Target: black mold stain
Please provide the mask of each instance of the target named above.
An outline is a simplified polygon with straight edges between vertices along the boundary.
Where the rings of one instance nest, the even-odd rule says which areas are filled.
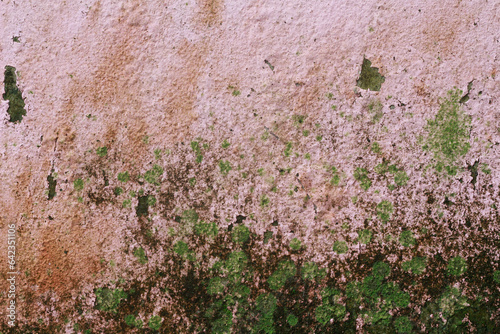
[[[17,87],[16,69],[14,67],[6,65],[4,75],[4,88],[5,92],[3,95],[3,99],[9,101],[9,107],[7,111],[10,116],[9,122],[21,122],[23,118],[26,114],[25,105],[22,95],[21,91]]]

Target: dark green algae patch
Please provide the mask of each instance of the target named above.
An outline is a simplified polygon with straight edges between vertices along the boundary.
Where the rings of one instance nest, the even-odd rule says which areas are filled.
[[[8,65],[5,67],[4,78],[4,90],[3,99],[9,101],[9,107],[7,111],[10,117],[9,122],[21,122],[26,113],[25,107],[25,103],[21,92],[17,86],[17,81],[16,72],[16,68]]]

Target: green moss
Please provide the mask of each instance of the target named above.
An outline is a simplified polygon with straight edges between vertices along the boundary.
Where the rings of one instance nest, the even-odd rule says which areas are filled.
[[[405,186],[407,183],[409,179],[409,178],[405,171],[398,171],[395,175],[394,180],[396,185],[401,186]]]
[[[173,248],[175,253],[176,253],[180,256],[182,256],[187,255],[190,251],[188,244],[183,241],[177,241]]]
[[[393,212],[393,207],[392,203],[386,200],[382,200],[377,206],[377,215],[382,222],[385,223],[390,220]]]
[[[410,300],[410,295],[400,290],[398,286],[393,282],[389,282],[383,285],[381,293],[386,302],[390,307],[403,308],[408,307]]]
[[[138,260],[140,264],[146,264],[148,261],[148,259],[146,255],[145,250],[141,247],[134,249],[133,255],[138,259]]]
[[[423,273],[426,267],[427,263],[427,258],[425,257],[415,257],[410,260],[402,263],[402,269],[405,271],[409,271],[415,275],[419,275]]]
[[[116,196],[118,196],[123,193],[123,189],[119,187],[115,187],[114,190],[115,197]]]
[[[361,88],[366,90],[379,91],[381,87],[381,84],[385,82],[385,77],[379,74],[377,67],[371,67],[371,61],[365,58],[364,57],[359,79],[357,81],[357,86]]]
[[[199,142],[197,141],[191,141],[190,145],[193,151],[197,153],[201,151],[200,148]]]
[[[275,333],[274,322],[273,315],[277,307],[277,301],[275,296],[271,294],[260,294],[256,300],[255,307],[257,311],[260,315],[259,319],[252,332],[255,333],[265,333],[270,334]]]
[[[124,182],[125,183],[129,181],[130,177],[129,173],[127,172],[129,171],[124,171],[126,172],[119,173],[117,178],[120,182]]]
[[[273,294],[269,293],[264,293],[266,294],[260,294],[256,299],[255,306],[257,311],[258,311],[262,314],[273,314],[277,307],[277,300],[275,296]]]
[[[216,223],[214,222],[209,223],[199,222],[201,223],[197,223],[194,227],[195,233],[199,235],[205,235],[210,237],[214,237],[218,235],[218,228]]]
[[[413,232],[408,230],[405,230],[400,234],[399,241],[404,247],[412,247],[414,246],[416,242]]]
[[[158,331],[161,327],[162,319],[160,316],[157,315],[150,317],[148,325],[150,329]]]
[[[268,130],[264,130],[266,131],[261,135],[261,139],[264,141],[266,141],[269,137],[269,132]]]
[[[124,319],[126,324],[131,327],[135,327],[139,329],[142,329],[143,325],[143,323],[141,319],[137,318],[132,314],[126,315]]]
[[[488,168],[488,164],[484,163],[482,163],[481,166],[481,170],[483,173],[488,175],[491,174],[491,170],[492,169]]]
[[[358,231],[358,241],[362,244],[367,244],[371,241],[372,235],[372,231],[368,229],[366,229]]]
[[[468,268],[467,263],[465,259],[459,256],[457,256],[453,258],[448,262],[447,271],[449,275],[458,276],[462,275],[466,272]]]
[[[296,270],[295,264],[291,261],[281,261],[278,265],[277,269],[267,280],[269,285],[272,290],[278,290],[282,288],[285,284],[287,280],[295,276]]]
[[[322,141],[323,137],[324,136],[318,135],[317,134],[316,139],[318,142]]]
[[[232,95],[234,96],[238,96],[242,93],[238,90],[233,90]]]
[[[266,231],[265,233],[264,231],[264,236],[263,243],[266,244],[267,244],[270,239],[271,239],[273,235],[273,231]]]
[[[381,153],[381,148],[378,142],[373,142],[371,146],[371,151],[377,154]]]
[[[250,235],[250,231],[248,227],[244,225],[241,225],[234,227],[232,233],[232,237],[233,241],[239,244],[242,244],[248,241]]]
[[[290,156],[292,152],[292,144],[291,142],[287,142],[284,152],[284,156],[286,157],[290,157]]]
[[[344,241],[340,241],[338,240],[334,242],[333,247],[333,251],[334,251],[339,254],[343,254],[347,252],[348,251],[348,247],[346,242]]]
[[[496,270],[493,275],[493,280],[498,284],[500,284],[500,270]]]
[[[196,184],[196,179],[194,176],[192,179],[191,177],[188,181],[191,187],[195,186]]]
[[[392,174],[394,174],[398,172],[399,171],[398,167],[394,164],[393,165],[389,165],[388,168],[388,172]]]
[[[311,155],[308,153],[307,152],[304,156],[304,157],[306,160],[310,160],[311,159]]]
[[[129,199],[127,199],[123,201],[122,206],[124,208],[130,208],[131,206],[131,200]]]
[[[360,303],[362,299],[362,283],[357,281],[352,281],[354,282],[348,282],[346,286],[346,295],[350,300],[356,304]]]
[[[221,146],[223,149],[227,149],[231,144],[226,140],[228,139],[224,139],[223,144],[222,142]]]
[[[303,130],[302,135],[303,133],[304,138],[305,137],[309,136],[310,132],[309,130]]]
[[[201,163],[203,159],[203,155],[202,155],[200,146],[198,141],[192,141],[190,144],[190,145],[192,149],[195,153],[196,154],[196,158],[195,159],[196,163]],[[204,143],[203,148],[205,148],[205,144]],[[207,147],[208,149],[208,146]]]
[[[265,207],[269,206],[270,202],[270,201],[266,194],[262,195],[260,201],[260,205],[261,207]]]
[[[18,89],[17,84],[16,70],[13,66],[5,66],[4,79],[4,90],[3,99],[9,101],[9,106],[7,111],[10,117],[9,120],[11,122],[21,122],[24,116],[26,115],[25,104],[21,91]]]
[[[459,102],[462,92],[459,88],[448,91],[447,97],[442,99],[439,111],[433,120],[428,120],[426,128],[428,135],[424,149],[428,149],[434,154],[434,158],[436,162],[436,170],[440,171],[444,169],[451,175],[457,174],[457,166],[455,166],[458,159],[463,156],[469,151],[470,145],[469,141],[470,137],[471,118],[465,114]]]
[[[128,296],[126,292],[119,288],[115,289],[103,288],[99,288],[95,290],[96,299],[95,304],[95,308],[101,311],[108,312],[117,313],[117,309],[122,299],[126,299]]]
[[[79,178],[74,181],[74,188],[76,191],[80,191],[83,190],[84,186],[84,181],[80,178]]]
[[[220,300],[212,304],[205,313],[205,316],[209,318],[213,318],[211,322],[212,332],[215,333],[227,334],[231,333],[231,329],[233,320],[233,316],[232,312],[224,302]]]
[[[467,299],[465,296],[462,296],[460,290],[454,287],[448,286],[445,290],[440,298],[438,303],[440,311],[441,311],[444,318],[447,319],[451,318],[455,313],[468,306]]]
[[[301,270],[302,277],[305,279],[310,280],[322,279],[322,278],[326,277],[326,269],[319,269],[316,263],[314,262],[305,262]]]
[[[331,178],[330,183],[333,185],[338,186],[340,182],[340,175],[338,174],[336,174]]]
[[[227,176],[228,174],[232,169],[231,165],[229,161],[225,161],[221,160],[219,162],[220,173],[221,171],[222,175]]]
[[[155,159],[157,160],[161,159],[162,154],[162,150],[158,148],[154,150]]]
[[[368,172],[365,168],[361,168],[357,167],[354,173],[354,178],[359,182],[362,189],[367,190],[371,187],[371,181],[368,177]]]
[[[304,124],[305,120],[308,117],[305,115],[293,115],[292,118],[293,121],[295,126],[299,126],[303,124]]]
[[[248,261],[248,257],[246,255],[243,251],[236,251],[231,253],[230,253],[227,260],[226,260],[224,264],[225,272],[230,275],[235,274],[241,273],[245,268],[247,268]]]
[[[374,168],[375,172],[381,175],[382,175],[388,172],[388,163],[386,162],[382,162],[384,163],[379,164]]]
[[[195,209],[189,209],[188,210],[184,210],[181,217],[182,221],[186,223],[194,224],[199,220],[199,216]]]
[[[345,306],[338,304],[322,304],[316,308],[315,313],[316,320],[323,326],[330,322],[331,319],[342,320],[345,316],[346,310]]]
[[[413,326],[410,320],[407,316],[401,316],[397,318],[396,318],[394,322],[394,326],[397,332],[398,333],[405,334],[412,333]]]
[[[164,171],[162,167],[158,165],[155,164],[152,169],[147,171],[144,175],[144,177],[145,181],[149,183],[157,186],[161,184],[160,183],[159,180],[162,175]]]
[[[379,279],[383,279],[389,276],[391,272],[391,270],[390,265],[384,262],[380,261],[374,264],[372,270],[372,275],[373,275]]]
[[[292,327],[296,326],[298,322],[298,318],[294,315],[293,314],[289,314],[287,317],[287,323]]]
[[[369,111],[373,114],[372,119],[372,123],[376,123],[380,121],[380,120],[383,116],[384,115],[382,110],[383,106],[379,99],[372,99],[367,106]]]
[[[148,206],[152,207],[155,206],[157,201],[155,196],[151,195],[148,195],[147,198],[147,202]]]
[[[103,157],[107,155],[108,150],[106,146],[102,147],[97,148],[96,153],[98,156]]]
[[[293,250],[297,251],[298,250],[302,247],[300,239],[294,238],[290,241],[289,247]]]
[[[207,288],[207,293],[210,295],[214,295],[223,293],[225,289],[225,284],[221,277],[214,277],[209,280],[209,282]]]

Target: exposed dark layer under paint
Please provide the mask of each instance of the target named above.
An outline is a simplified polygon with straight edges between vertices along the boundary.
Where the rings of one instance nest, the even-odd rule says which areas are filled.
[[[145,216],[145,217],[148,216],[149,212],[148,196],[147,195],[145,196],[139,196],[138,199],[138,205],[136,208],[136,213],[138,217]]]
[[[6,65],[4,75],[4,88],[5,92],[3,95],[3,99],[9,101],[9,107],[7,112],[10,116],[9,122],[20,122],[26,114],[25,105],[22,95],[21,91],[17,87],[16,69],[14,67]]]
[[[50,200],[54,198],[56,194],[56,188],[57,180],[52,176],[52,172],[49,176],[48,174],[47,180],[49,184],[48,195],[48,200]]]
[[[378,68],[374,67],[371,67],[371,61],[365,58],[364,58],[363,62],[360,76],[357,82],[357,86],[363,89],[374,91],[379,91],[381,87],[381,84],[385,82],[385,77],[378,73]]]

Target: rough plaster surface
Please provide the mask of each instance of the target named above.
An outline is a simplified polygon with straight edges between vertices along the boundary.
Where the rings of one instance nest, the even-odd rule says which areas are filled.
[[[360,228],[383,229],[376,216],[376,205],[385,199],[394,204],[394,213],[382,232],[374,236],[390,264],[410,259],[414,254],[395,243],[384,244],[386,234],[397,236],[403,229],[431,229],[431,238],[422,238],[415,253],[431,257],[440,253],[445,262],[458,254],[464,258],[487,253],[490,267],[498,271],[500,140],[499,86],[500,8],[499,1],[234,1],[212,0],[184,1],[39,1],[22,2],[0,1],[0,67],[15,66],[18,72],[18,85],[25,99],[27,114],[21,123],[8,123],[8,101],[0,101],[0,216],[2,266],[0,287],[6,292],[7,224],[17,223],[18,304],[17,327],[40,332],[73,332],[73,323],[83,323],[97,333],[126,331],[124,325],[94,309],[94,289],[119,278],[143,283],[173,254],[166,249],[177,240],[167,235],[168,227],[180,228],[173,217],[194,206],[202,219],[216,222],[222,232],[240,215],[247,216],[245,223],[257,236],[272,228],[286,243],[297,236],[307,248],[299,255],[283,250],[292,260],[307,259],[330,269],[328,276],[345,283],[344,270],[368,248],[354,241]],[[454,177],[445,177],[431,169],[433,155],[421,149],[426,123],[438,112],[440,99],[455,86],[466,92],[471,81],[470,99],[461,107],[472,118],[469,152],[458,161],[462,170]],[[134,310],[146,321],[151,314],[164,313],[164,333],[177,326],[181,332],[193,332],[189,313],[173,298],[154,287],[142,296],[148,300],[146,310]],[[372,169],[384,159],[405,169],[409,177],[408,185],[390,191],[387,178],[377,175]],[[355,86],[366,56],[385,78],[380,91],[367,91]],[[137,198],[133,198],[129,209],[121,207],[129,191],[142,189],[158,198],[147,219],[136,216]],[[135,181],[156,163],[165,169],[159,187]],[[365,192],[353,176],[357,167],[367,168],[373,186]],[[189,143],[198,137],[210,145],[199,165]],[[47,175],[57,172],[57,196],[47,201]],[[368,104],[378,99],[382,104],[383,118],[374,125]],[[139,266],[131,251],[140,245],[148,252],[148,266]],[[467,166],[486,163],[491,173],[479,173],[475,186]],[[349,240],[349,252],[340,256],[331,250],[334,240]],[[326,166],[337,166],[341,184],[332,186]],[[267,262],[273,243],[255,249],[255,256]],[[224,177],[219,170],[219,160],[230,161],[233,169]],[[122,186],[117,180],[117,174],[129,170],[132,181]],[[143,231],[153,229],[160,246],[149,243]],[[75,192],[73,183],[78,178],[86,179],[84,191]],[[7,299],[2,297],[1,322],[7,332],[5,308]],[[96,156],[97,147],[107,146],[107,157]],[[369,151],[374,140],[380,144],[381,154]],[[306,116],[303,124],[294,124],[293,114]],[[114,187],[121,185],[126,192],[118,197],[113,194]],[[418,315],[418,302],[425,303],[425,294],[412,302]],[[290,158],[283,155],[288,142],[293,143]],[[265,193],[270,206],[262,208],[259,203]],[[154,149],[162,149],[162,158],[155,159]],[[453,193],[453,206],[442,204]],[[232,144],[226,149],[220,147],[224,139]],[[195,177],[197,185],[189,187],[189,179]],[[458,281],[467,292],[467,281]],[[74,311],[76,302],[84,313]],[[464,227],[470,217],[473,227]],[[117,267],[106,264],[112,259]]]

